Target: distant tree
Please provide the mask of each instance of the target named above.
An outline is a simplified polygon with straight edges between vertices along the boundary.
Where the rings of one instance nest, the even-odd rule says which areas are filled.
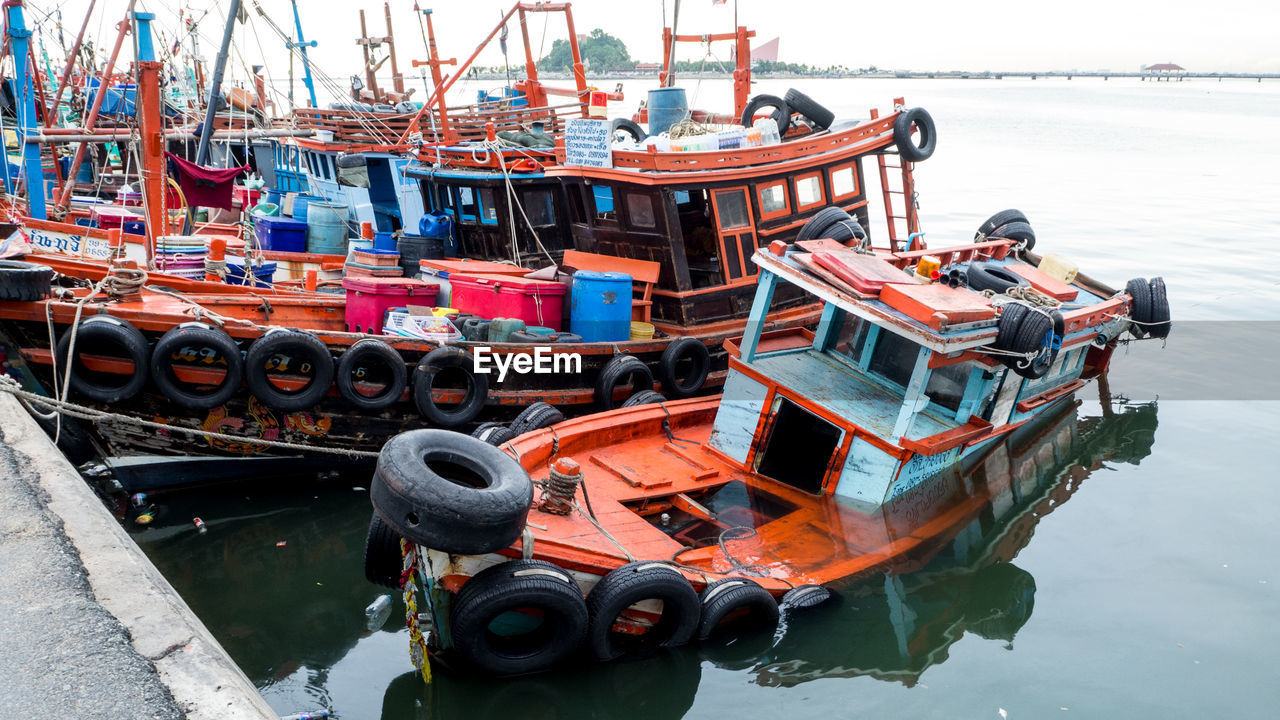
[[[598,28],[593,30],[579,44],[579,49],[585,63],[595,72],[622,71],[635,69],[635,61],[631,58],[624,42]],[[570,71],[572,67],[572,52],[568,40],[558,39],[553,42],[550,52],[538,62],[538,69],[549,71]]]

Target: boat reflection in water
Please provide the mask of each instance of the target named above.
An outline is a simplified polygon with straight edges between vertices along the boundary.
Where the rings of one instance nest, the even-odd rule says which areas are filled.
[[[383,718],[506,717],[514,706],[528,709],[527,717],[680,718],[693,705],[704,661],[720,668],[751,673],[758,685],[786,687],[822,678],[867,676],[912,686],[929,667],[947,660],[949,649],[967,633],[1010,643],[1032,615],[1036,588],[1033,576],[1012,561],[1029,543],[1038,523],[1080,489],[1084,480],[1108,463],[1137,464],[1150,454],[1157,425],[1156,403],[1122,406],[1098,416],[1080,418],[1076,403],[1065,403],[995,447],[969,467],[942,473],[886,505],[884,516],[903,524],[903,534],[929,522],[931,509],[956,507],[960,500],[980,499],[972,512],[939,531],[936,540],[864,577],[834,586],[838,600],[786,617],[775,636],[741,636],[730,645],[680,649],[640,661],[590,665],[548,674],[500,680],[438,673],[429,687],[413,672],[394,679],[384,694]]]

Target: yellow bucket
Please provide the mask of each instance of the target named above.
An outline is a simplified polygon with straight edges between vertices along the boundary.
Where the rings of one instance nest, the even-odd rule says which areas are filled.
[[[459,313],[459,310],[452,308],[437,307],[432,310],[433,317],[442,317],[451,314],[455,314]]]
[[[655,329],[653,325],[649,323],[632,321],[630,328],[630,339],[634,341],[637,340],[647,340],[652,339]]]

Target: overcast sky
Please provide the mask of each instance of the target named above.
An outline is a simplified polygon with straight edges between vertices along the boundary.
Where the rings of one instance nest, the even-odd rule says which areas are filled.
[[[1280,72],[1280,2],[1240,0],[1184,1],[1076,0],[1069,2],[911,0],[891,3],[740,0],[737,9],[739,22],[757,30],[759,44],[779,35],[781,60],[808,64],[922,70],[987,70],[1104,69],[1135,72],[1144,64],[1175,62],[1193,71]],[[305,36],[321,43],[315,50],[318,65],[337,78],[359,72],[359,8],[367,10],[370,34],[384,33],[383,2],[367,0],[299,0]],[[579,0],[572,5],[578,32],[601,28],[623,39],[636,60],[661,60],[662,0]],[[453,0],[420,4],[432,8],[442,56],[465,59],[514,0]],[[202,55],[212,57],[229,0],[186,0],[182,3],[139,0],[138,7],[156,12],[165,38],[172,40],[179,7],[188,8],[201,18]],[[252,28],[237,28],[239,47],[246,63],[257,63],[265,54],[271,75],[286,76],[289,58],[246,0],[253,17]],[[735,6],[733,0],[717,6],[710,0],[683,0],[678,31],[695,34],[732,31]],[[403,72],[410,73],[408,60],[426,56],[412,0],[391,0]],[[65,42],[70,45],[90,0],[27,0],[28,12],[36,21],[54,8],[61,7]],[[566,36],[562,14],[530,15],[529,28],[535,52],[549,50],[553,39]],[[109,47],[113,25],[122,15],[128,0],[99,0],[89,34]],[[289,0],[260,0],[262,7],[283,29],[293,32]],[[522,61],[518,23],[511,22],[511,61]],[[39,24],[47,47],[56,48],[52,22]],[[705,57],[706,48],[691,45],[680,53],[687,60]],[[712,46],[713,57],[728,62],[729,47],[723,43]],[[481,57],[480,64],[499,64],[502,60],[496,49]],[[668,19],[675,0],[666,0]]]

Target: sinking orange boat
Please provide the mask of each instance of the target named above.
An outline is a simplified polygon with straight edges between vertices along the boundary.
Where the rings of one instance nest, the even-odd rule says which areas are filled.
[[[1080,274],[1060,258],[1042,258],[1028,250],[1033,241],[1007,210],[985,223],[975,242],[948,248],[881,252],[824,241],[777,242],[753,256],[761,276],[745,335],[727,344],[731,357],[723,397],[652,403],[578,418],[520,436],[497,449],[444,431],[414,431],[390,440],[381,453],[371,493],[376,514],[370,529],[370,578],[394,586],[403,576],[395,553],[397,536],[407,539],[407,566],[420,572],[435,620],[435,645],[488,672],[508,674],[542,670],[584,649],[598,660],[615,660],[639,646],[670,646],[713,636],[730,620],[746,617],[776,623],[779,604],[801,604],[822,598],[823,586],[889,567],[954,536],[987,500],[977,495],[933,504],[933,478],[948,470],[971,465],[1011,434],[1062,408],[1087,379],[1104,369],[1121,334],[1163,337],[1171,327],[1162,279],[1134,279],[1120,292]],[[816,332],[797,327],[766,333],[763,321],[774,291],[786,282],[825,304]]]

